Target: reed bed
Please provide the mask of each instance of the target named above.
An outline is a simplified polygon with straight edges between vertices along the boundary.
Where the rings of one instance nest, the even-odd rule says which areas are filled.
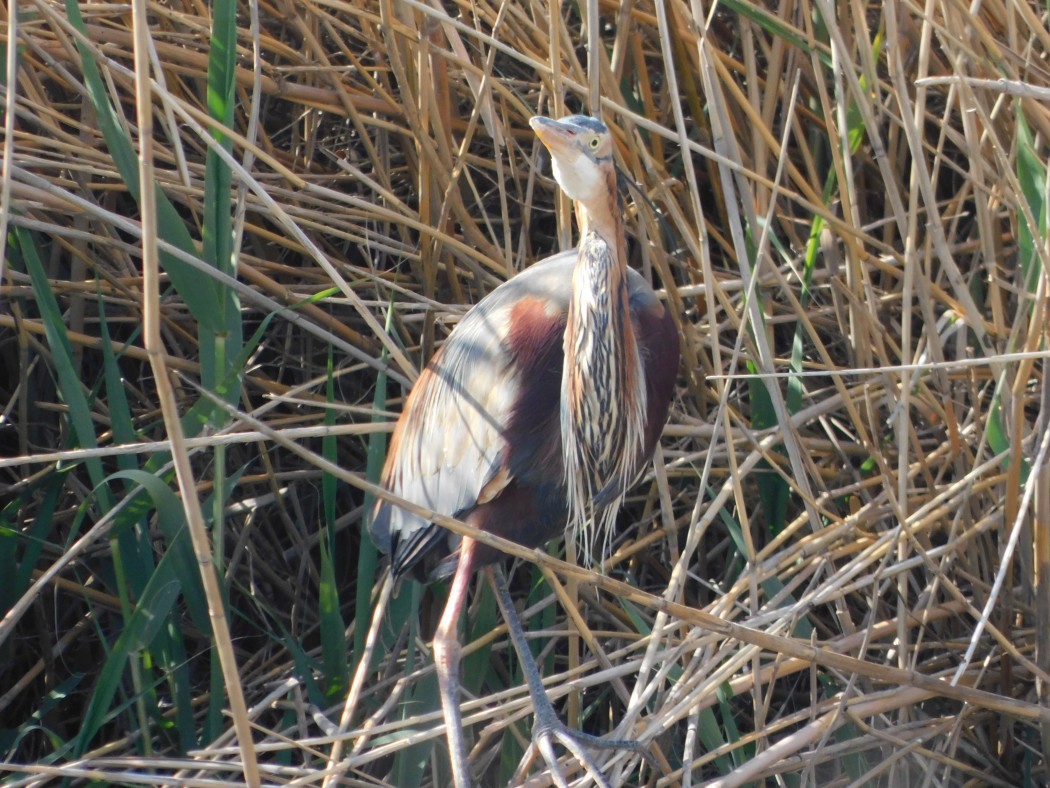
[[[526,123],[532,114],[599,113],[615,132],[619,167],[639,186],[625,201],[632,262],[658,285],[681,329],[683,361],[671,415],[652,469],[632,492],[609,555],[585,555],[561,541],[546,551],[515,551],[512,578],[557,708],[584,730],[651,741],[653,764],[626,753],[596,754],[612,785],[1045,785],[1050,737],[1050,390],[1046,383],[1049,40],[1046,5],[1012,0],[859,3],[854,0],[547,2],[520,0],[98,3],[27,0],[6,13],[0,222],[6,242],[0,287],[0,633],[0,773],[9,785],[84,784],[448,785],[448,760],[428,643],[447,588],[403,583],[361,668],[385,567],[363,531],[392,423],[417,372],[469,307],[528,263],[573,244],[572,216]],[[466,626],[465,713],[479,785],[550,784],[529,743],[529,700],[485,578],[477,579]],[[563,768],[576,785],[590,780],[567,755]],[[365,680],[352,709],[345,702],[357,670]]]

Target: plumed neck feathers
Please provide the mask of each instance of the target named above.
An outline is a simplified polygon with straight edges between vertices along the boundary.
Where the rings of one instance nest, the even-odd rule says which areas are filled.
[[[630,313],[624,229],[614,169],[610,163],[600,171],[606,184],[596,197],[574,202],[581,234],[566,327],[561,400],[561,430],[570,524],[585,550],[591,550],[594,540],[601,540],[603,551],[611,538],[615,517],[627,488],[637,475],[644,451],[646,395],[641,361]]]

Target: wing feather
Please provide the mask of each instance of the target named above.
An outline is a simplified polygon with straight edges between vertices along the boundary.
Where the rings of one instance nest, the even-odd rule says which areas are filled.
[[[524,374],[511,342],[512,315],[516,306],[526,299],[537,299],[552,318],[563,322],[568,301],[575,250],[543,260],[499,287],[466,314],[414,386],[392,439],[381,483],[393,493],[445,515],[463,517],[481,501],[490,500],[513,480],[512,465],[505,437],[516,408]],[[440,544],[443,531],[421,517],[381,501],[376,505],[371,526],[373,540],[381,550],[391,553],[396,575],[407,573]],[[448,533],[450,547],[457,541]]]

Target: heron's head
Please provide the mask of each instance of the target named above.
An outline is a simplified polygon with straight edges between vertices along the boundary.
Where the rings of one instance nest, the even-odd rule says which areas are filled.
[[[609,179],[608,174],[613,167],[611,134],[605,124],[595,118],[579,115],[573,115],[557,120],[541,116],[531,117],[530,124],[539,139],[551,153],[555,178],[564,192],[572,199],[588,206],[600,198],[606,200],[615,199],[615,178]]]

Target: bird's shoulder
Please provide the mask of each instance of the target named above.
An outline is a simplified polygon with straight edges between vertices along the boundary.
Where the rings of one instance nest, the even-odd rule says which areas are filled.
[[[560,343],[564,330],[571,288],[575,249],[543,260],[526,269],[498,287],[471,309],[454,329],[429,367],[442,396],[468,398],[475,407],[462,412],[464,416],[484,415],[484,424],[494,429],[502,425],[514,403],[509,399],[520,385],[522,375],[527,375],[539,349],[555,340]],[[435,408],[445,404],[434,402]]]

